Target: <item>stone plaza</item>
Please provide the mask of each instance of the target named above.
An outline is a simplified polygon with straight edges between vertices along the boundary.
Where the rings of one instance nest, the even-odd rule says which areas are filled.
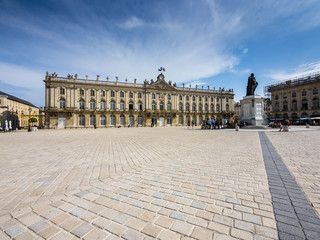
[[[319,149],[320,127],[291,127],[290,132],[280,132],[276,129],[235,131],[230,129],[211,130],[189,129],[185,127],[86,129],[76,130],[40,130],[36,132],[16,132],[0,134],[0,239],[126,239],[171,239],[242,239],[246,240],[289,239],[320,239],[320,153]]]

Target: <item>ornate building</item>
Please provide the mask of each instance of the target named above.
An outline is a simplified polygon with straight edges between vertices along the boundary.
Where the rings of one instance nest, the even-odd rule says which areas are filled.
[[[271,94],[273,117],[277,119],[281,118],[288,119],[306,118],[319,117],[320,115],[319,97],[320,81],[320,72],[315,74],[306,76],[298,77],[294,79],[285,81],[275,84],[270,85],[266,87],[266,91],[270,92]]]
[[[6,120],[9,127],[9,122],[11,122],[11,128],[14,129],[22,127],[23,128],[27,128],[29,123],[29,118],[36,118],[37,120],[36,125],[39,125],[39,109],[31,103],[25,100],[21,99],[9,94],[0,91],[0,125],[4,130],[5,126],[5,122]]]
[[[120,82],[116,76],[116,81],[109,81],[109,77],[104,81],[99,80],[99,74],[96,80],[82,79],[78,79],[78,76],[58,77],[55,73],[49,75],[47,72],[45,79],[45,101],[46,123],[49,128],[97,127],[134,126],[182,126],[193,120],[197,124],[208,118],[232,118],[234,109],[234,95],[233,90],[213,90],[201,88],[201,89],[182,86],[178,87],[170,82],[166,82],[162,73],[158,75],[157,81],[146,81],[142,84],[135,82],[130,84],[126,78],[125,82]]]

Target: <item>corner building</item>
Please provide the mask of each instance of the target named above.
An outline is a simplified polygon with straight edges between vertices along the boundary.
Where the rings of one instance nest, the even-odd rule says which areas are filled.
[[[98,74],[96,80],[82,79],[78,79],[78,75],[63,77],[58,77],[56,73],[51,74],[47,73],[45,79],[45,103],[46,123],[49,128],[72,128],[101,127],[136,126],[182,126],[186,125],[193,120],[198,126],[204,119],[227,119],[232,120],[234,112],[234,91],[221,89],[217,90],[202,89],[187,87],[178,87],[170,82],[166,82],[163,73],[159,74],[156,81],[145,81],[143,84],[135,82],[130,84],[127,80],[120,82],[116,76],[116,81],[109,81],[108,77],[105,81],[101,81]]]
[[[273,84],[266,87],[266,91],[270,92],[271,94],[273,117],[277,119],[291,119],[320,117],[319,93],[320,85],[320,73],[317,73],[303,76]]]

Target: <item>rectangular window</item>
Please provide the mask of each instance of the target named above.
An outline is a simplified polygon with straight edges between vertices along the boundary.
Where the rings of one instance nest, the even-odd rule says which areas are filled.
[[[82,89],[78,90],[80,91],[80,95],[82,95],[83,97],[84,93],[84,90]]]
[[[93,90],[91,90],[90,93],[91,96],[95,96],[95,91]]]
[[[100,93],[101,97],[104,97],[105,95],[105,91],[101,91]]]

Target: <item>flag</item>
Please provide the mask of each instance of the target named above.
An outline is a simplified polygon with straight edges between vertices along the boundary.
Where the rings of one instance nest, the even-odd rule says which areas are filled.
[[[165,71],[165,68],[161,67],[157,70],[160,71]]]

